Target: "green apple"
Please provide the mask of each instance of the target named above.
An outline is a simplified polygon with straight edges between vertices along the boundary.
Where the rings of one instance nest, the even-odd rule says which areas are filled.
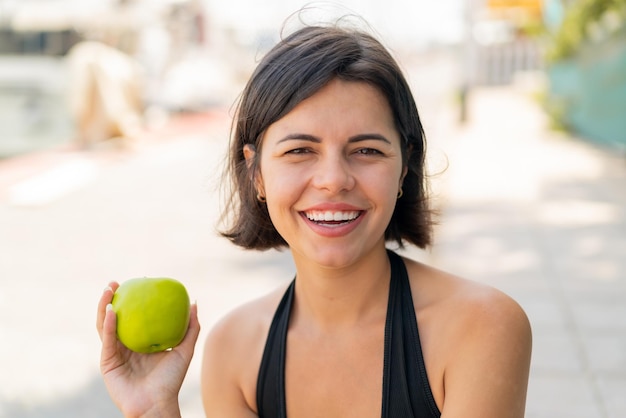
[[[149,278],[145,277],[127,280],[120,285],[113,296],[112,307],[117,317],[117,336],[120,342],[133,351],[141,353],[151,353],[163,351],[174,347],[180,343],[186,334],[190,318],[190,300],[186,289],[183,284],[176,280],[169,278]]]

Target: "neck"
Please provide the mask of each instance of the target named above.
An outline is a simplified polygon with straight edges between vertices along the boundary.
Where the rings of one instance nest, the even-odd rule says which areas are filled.
[[[329,268],[304,262],[296,259],[297,276],[296,285],[296,295],[292,316],[293,324],[306,324],[309,329],[319,332],[327,332],[338,331],[360,324],[365,324],[385,318],[386,314],[390,276],[390,265],[384,245],[382,250],[378,249],[369,254],[356,263],[340,268]]]

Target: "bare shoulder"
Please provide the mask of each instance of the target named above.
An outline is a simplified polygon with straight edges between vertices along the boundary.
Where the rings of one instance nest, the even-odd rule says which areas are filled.
[[[208,333],[204,347],[202,371],[202,396],[206,412],[211,412],[216,416],[248,416],[243,412],[231,409],[238,406],[249,413],[256,410],[255,396],[256,386],[256,379],[264,348],[266,339],[274,314],[287,285],[284,285],[264,296],[246,303],[232,310],[219,320]]]
[[[414,291],[414,299],[416,306],[416,310],[433,311],[445,319],[448,324],[455,324],[468,332],[482,329],[493,331],[493,326],[504,326],[504,331],[517,332],[530,332],[530,326],[527,316],[522,308],[512,297],[493,287],[448,273],[409,259],[405,260],[411,281],[411,286]]]
[[[508,295],[493,287],[453,275],[411,260],[406,260],[413,296],[429,379],[439,408],[447,416],[463,416],[470,418],[466,411],[474,411],[471,417],[523,417],[529,371],[532,342],[531,327],[526,314],[520,305]]]
[[[263,334],[266,334],[278,304],[286,289],[286,284],[261,297],[254,299],[235,308],[222,317],[212,328],[208,334],[206,343],[210,345],[216,340],[221,347],[224,342],[235,343],[240,342],[245,343],[249,343],[255,340]]]

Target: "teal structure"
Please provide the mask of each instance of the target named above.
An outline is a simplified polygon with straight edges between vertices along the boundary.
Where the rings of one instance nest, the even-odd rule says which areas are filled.
[[[573,58],[550,64],[547,69],[549,82],[549,106],[557,109],[562,123],[577,135],[604,145],[615,147],[626,151],[626,27],[621,30],[602,41],[585,44]]]

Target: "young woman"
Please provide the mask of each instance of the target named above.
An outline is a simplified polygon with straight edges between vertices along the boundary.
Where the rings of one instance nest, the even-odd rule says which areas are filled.
[[[432,237],[424,170],[424,135],[416,106],[401,70],[385,48],[371,36],[358,30],[318,26],[306,27],[285,38],[265,56],[253,74],[240,100],[232,143],[229,168],[234,184],[230,211],[235,218],[224,236],[247,249],[289,248],[296,265],[295,279],[288,286],[233,310],[212,329],[205,343],[202,374],[202,397],[207,417],[368,417],[523,418],[531,350],[531,332],[525,313],[513,300],[496,290],[446,273],[401,256],[387,248],[387,243],[427,247]],[[125,416],[179,417],[177,394],[192,356],[199,329],[195,309],[186,339],[171,352],[145,356],[128,352],[115,340],[115,314],[106,308],[118,284],[112,282],[99,303],[98,327],[103,343],[101,369],[110,394]]]

